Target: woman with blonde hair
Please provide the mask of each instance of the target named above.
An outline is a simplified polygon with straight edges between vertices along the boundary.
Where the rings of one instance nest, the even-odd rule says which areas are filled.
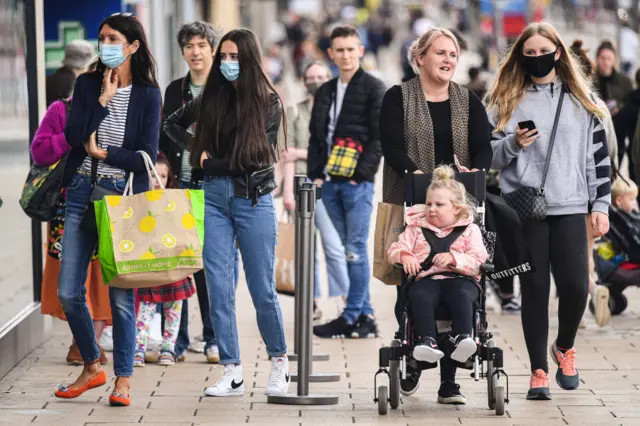
[[[405,173],[431,173],[440,165],[459,163],[463,171],[489,169],[492,156],[490,141],[491,130],[484,106],[479,98],[467,89],[451,81],[456,69],[461,51],[457,39],[448,29],[433,28],[414,41],[409,49],[408,59],[417,75],[403,84],[394,86],[387,91],[381,106],[379,128],[384,159],[383,184],[383,202],[400,205],[404,203],[403,177]],[[464,404],[466,399],[455,382],[456,366],[447,358],[443,358],[440,363],[441,384],[438,394],[438,402],[448,404]],[[406,396],[412,395],[418,388],[421,371],[413,362],[408,362],[406,379],[401,380],[401,391]],[[396,305],[396,314],[399,324],[402,311],[399,296]]]
[[[548,342],[550,275],[552,269],[559,296],[559,324],[557,338],[550,348],[552,359],[559,366],[555,381],[565,390],[578,389],[579,377],[575,364],[574,340],[587,302],[588,290],[588,264],[586,215],[590,210],[594,237],[602,236],[609,229],[608,210],[611,200],[610,166],[604,129],[601,122],[606,113],[593,100],[591,83],[554,28],[546,23],[533,23],[526,28],[512,47],[499,69],[489,96],[489,118],[494,126],[493,141],[493,169],[500,169],[500,184],[505,200],[521,215],[523,231],[536,269],[533,273],[521,276],[522,308],[522,321],[532,372],[527,399],[550,400],[546,347]],[[542,207],[535,211],[532,206]]]

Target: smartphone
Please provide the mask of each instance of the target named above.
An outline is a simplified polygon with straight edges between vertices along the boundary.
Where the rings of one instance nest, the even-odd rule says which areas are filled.
[[[527,120],[518,123],[518,127],[521,129],[526,129],[530,131],[531,130],[537,129],[535,123],[531,120]]]

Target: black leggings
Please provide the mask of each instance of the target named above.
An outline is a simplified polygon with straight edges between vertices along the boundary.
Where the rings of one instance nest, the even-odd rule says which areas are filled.
[[[541,369],[548,373],[547,351],[549,322],[550,268],[551,267],[559,296],[557,346],[566,349],[573,348],[577,331],[587,303],[589,278],[588,273],[587,235],[585,214],[550,216],[543,221],[528,221],[523,223],[524,238],[530,249],[535,271],[520,277],[521,284],[522,304],[521,319],[532,370]]]
[[[417,337],[431,337],[435,339],[437,335],[436,317],[435,312],[439,305],[444,304],[449,309],[452,323],[452,332],[454,336],[461,334],[470,334],[473,324],[473,302],[477,300],[479,293],[478,285],[470,278],[453,278],[441,279],[423,278],[412,285],[410,291],[410,298],[412,310],[413,328]]]

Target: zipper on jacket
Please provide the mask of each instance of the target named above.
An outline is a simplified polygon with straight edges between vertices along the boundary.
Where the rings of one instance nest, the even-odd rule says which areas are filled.
[[[550,84],[551,94],[552,98],[554,98],[554,84],[552,81]]]

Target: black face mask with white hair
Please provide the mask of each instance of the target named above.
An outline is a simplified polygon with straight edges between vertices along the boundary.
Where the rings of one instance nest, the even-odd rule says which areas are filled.
[[[307,91],[310,96],[314,96],[321,84],[316,82],[311,82],[313,83],[307,83],[306,85]]]

